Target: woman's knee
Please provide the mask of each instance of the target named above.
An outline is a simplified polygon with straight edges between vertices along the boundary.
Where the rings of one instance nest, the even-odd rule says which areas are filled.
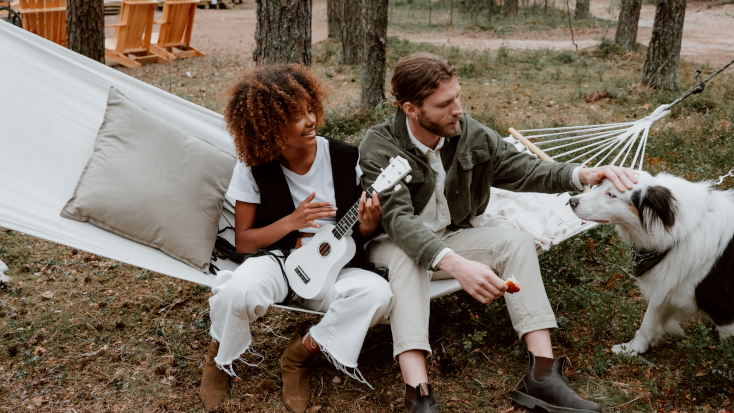
[[[389,283],[381,277],[376,274],[364,271],[364,273],[359,275],[348,280],[349,288],[352,291],[351,296],[358,297],[360,301],[369,304],[376,304],[380,307],[384,307],[389,306],[393,299],[393,295]]]

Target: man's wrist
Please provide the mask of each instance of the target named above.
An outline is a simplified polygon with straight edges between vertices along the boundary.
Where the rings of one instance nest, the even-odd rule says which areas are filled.
[[[574,185],[580,190],[584,190],[588,189],[588,169],[583,165],[575,168],[572,173],[572,180]]]
[[[459,255],[452,250],[447,253],[444,256],[436,265],[436,269],[444,271],[448,273],[448,274],[452,274],[453,265]]]

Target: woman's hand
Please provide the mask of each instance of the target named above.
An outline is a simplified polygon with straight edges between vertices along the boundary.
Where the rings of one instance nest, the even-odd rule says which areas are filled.
[[[363,191],[359,202],[358,217],[360,223],[359,230],[361,234],[364,238],[369,237],[376,229],[379,224],[381,212],[381,209],[378,196],[376,192],[372,192],[372,199],[366,199],[366,193]]]
[[[316,193],[312,192],[304,201],[302,201],[294,212],[288,216],[291,230],[296,230],[310,227],[317,228],[321,227],[314,220],[336,215],[336,209],[331,202],[311,202],[315,197]]]

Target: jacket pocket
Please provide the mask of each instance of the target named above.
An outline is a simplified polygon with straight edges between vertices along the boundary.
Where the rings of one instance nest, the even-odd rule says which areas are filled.
[[[472,169],[477,165],[486,162],[490,160],[490,155],[489,151],[488,146],[472,147],[467,153],[460,155],[458,159],[459,163],[464,170],[468,170]]]

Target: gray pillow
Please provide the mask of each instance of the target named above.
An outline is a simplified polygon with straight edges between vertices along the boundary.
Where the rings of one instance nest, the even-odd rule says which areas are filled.
[[[62,217],[92,224],[130,239],[158,249],[200,271],[207,272],[218,229],[218,223],[224,199],[236,162],[235,157],[200,139],[187,134],[134,104],[113,86],[109,92],[105,117],[96,137],[94,152],[83,171],[72,197],[60,212]]]

